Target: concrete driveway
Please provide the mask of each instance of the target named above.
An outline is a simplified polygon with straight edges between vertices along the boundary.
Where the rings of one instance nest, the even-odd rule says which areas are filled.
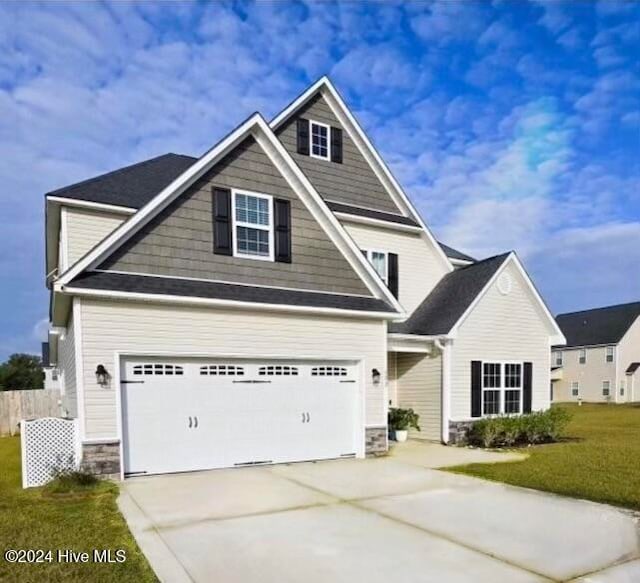
[[[330,461],[127,479],[118,502],[138,543],[162,581],[222,581],[226,583],[377,582],[479,582],[580,581],[597,583],[640,582],[640,542],[637,524],[631,514],[609,507],[441,472],[431,467],[478,461],[505,460],[501,455],[415,443],[397,448],[392,456],[375,459]]]

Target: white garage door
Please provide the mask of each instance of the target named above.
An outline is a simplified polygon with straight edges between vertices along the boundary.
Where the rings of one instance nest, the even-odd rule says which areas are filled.
[[[356,362],[267,361],[146,358],[136,358],[123,361],[122,389],[124,464],[125,474],[174,472],[248,465],[346,457],[355,455],[358,436],[358,383]]]

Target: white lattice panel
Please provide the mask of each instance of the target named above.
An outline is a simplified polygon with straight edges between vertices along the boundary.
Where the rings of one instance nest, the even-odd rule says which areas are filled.
[[[23,488],[40,486],[51,480],[53,473],[57,470],[77,469],[79,462],[79,441],[77,420],[48,417],[39,419],[21,421],[22,467]]]

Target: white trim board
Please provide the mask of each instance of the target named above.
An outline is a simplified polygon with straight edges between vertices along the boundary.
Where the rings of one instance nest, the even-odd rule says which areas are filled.
[[[389,169],[327,76],[323,76],[306,90],[275,117],[269,124],[275,131],[297,110],[305,104],[318,92],[324,97],[331,110],[368,163],[395,203],[406,215],[414,219],[422,228],[427,238],[436,248],[436,253],[442,260],[448,271],[452,271],[454,269],[448,258],[430,231],[415,207]]]
[[[64,286],[81,273],[96,266],[131,237],[186,190],[193,182],[202,176],[231,150],[247,137],[252,136],[277,168],[341,252],[375,297],[386,300],[399,314],[405,315],[402,307],[380,280],[373,269],[362,255],[355,243],[350,237],[267,124],[260,114],[256,113],[230,133],[208,152],[166,187],[154,198],[59,277],[58,283]]]
[[[106,211],[125,214],[134,214],[138,210],[134,208],[108,204],[104,203],[100,203],[82,199],[76,199],[52,196],[46,196],[47,203],[53,203],[67,206]]]
[[[226,308],[251,309],[258,311],[265,311],[305,313],[328,315],[337,315],[347,317],[374,318],[388,320],[394,320],[403,319],[395,312],[363,311],[333,308],[291,305],[285,304],[275,304],[206,298],[160,294],[154,294],[108,290],[101,290],[69,287],[56,285],[55,291],[79,297],[100,298],[118,300],[134,300],[152,303],[162,303],[207,306]]]

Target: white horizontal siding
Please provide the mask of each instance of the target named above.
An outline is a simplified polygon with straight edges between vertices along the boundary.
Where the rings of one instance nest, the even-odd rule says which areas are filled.
[[[533,367],[532,408],[536,410],[548,409],[550,398],[550,331],[543,311],[529,290],[525,281],[514,264],[510,263],[504,271],[512,277],[513,285],[509,295],[501,294],[495,281],[459,328],[458,336],[452,344],[451,399],[451,419],[456,420],[469,419],[471,414],[470,406],[471,360],[511,360],[532,362]]]
[[[66,219],[66,243],[68,267],[72,265],[125,221],[127,215],[69,207],[65,207]]]
[[[370,249],[398,254],[399,300],[409,316],[448,271],[437,252],[423,235],[347,222],[342,218],[343,226],[361,249]]]
[[[626,375],[626,371],[630,364],[634,362],[640,362],[640,317],[637,317],[618,345],[616,357],[617,367],[617,399],[619,402],[634,401],[640,401],[640,390],[631,383],[631,377]],[[626,393],[622,396],[620,395],[620,386],[624,386]],[[634,376],[637,380],[640,375],[637,371]],[[636,380],[635,385],[639,382]],[[635,391],[631,390],[635,387]]]
[[[117,434],[116,393],[118,383],[114,380],[108,388],[98,387],[94,374],[97,364],[104,364],[112,374],[115,368],[115,352],[185,354],[230,354],[255,358],[273,356],[345,359],[363,360],[365,375],[365,424],[370,425],[386,425],[385,383],[374,386],[371,381],[371,370],[376,367],[386,379],[386,327],[383,322],[332,317],[289,315],[128,302],[110,302],[82,300],[82,339],[83,345],[86,429],[87,438],[113,437]]]
[[[581,349],[562,349],[563,357],[562,379],[554,383],[554,402],[576,401],[580,398],[588,402],[607,402],[606,398],[602,393],[602,382],[606,380],[610,381],[610,393],[612,401],[616,396],[617,381],[616,376],[615,353],[613,362],[606,362],[606,347],[586,348],[586,360],[585,364],[580,364],[579,359]],[[579,396],[573,396],[571,390],[572,382],[579,382]]]
[[[412,408],[419,416],[420,432],[411,431],[412,437],[434,440],[440,440],[441,432],[441,396],[442,360],[440,354],[433,356],[422,354],[397,353],[397,394],[398,406],[404,408]]]
[[[62,391],[62,406],[64,414],[74,418],[77,417],[77,398],[76,375],[75,348],[74,321],[72,312],[69,318],[65,332],[58,338],[58,366],[61,378],[60,383]]]

